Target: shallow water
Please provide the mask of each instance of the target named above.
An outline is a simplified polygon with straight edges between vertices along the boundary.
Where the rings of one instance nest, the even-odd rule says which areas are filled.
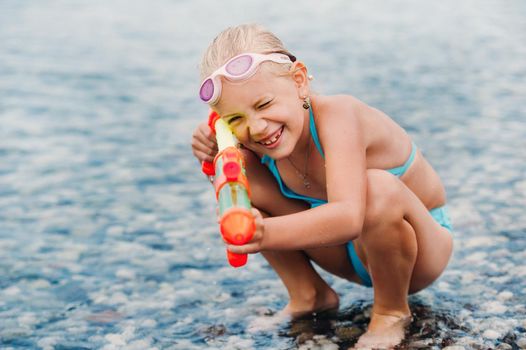
[[[521,1],[444,1],[432,4],[413,1],[374,2],[263,2],[246,7],[235,1],[159,1],[154,4],[119,1],[4,1],[0,2],[0,266],[0,349],[295,349],[346,349],[364,331],[371,305],[372,291],[324,274],[341,296],[340,312],[319,315],[270,327],[267,320],[287,303],[286,291],[260,256],[252,256],[246,268],[235,270],[227,266],[214,217],[214,196],[190,152],[189,141],[192,129],[207,111],[197,100],[197,66],[202,50],[221,28],[238,23],[258,21],[273,29],[296,55],[305,61],[315,77],[315,90],[324,93],[350,93],[388,113],[407,130],[444,179],[455,229],[456,252],[447,271],[433,286],[411,298],[415,319],[403,348],[498,349],[526,348],[526,136],[526,20],[526,9]]]

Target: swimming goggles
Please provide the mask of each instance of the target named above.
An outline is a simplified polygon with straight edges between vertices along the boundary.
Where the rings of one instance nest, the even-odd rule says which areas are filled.
[[[294,61],[288,55],[280,53],[261,54],[253,53],[243,53],[232,58],[206,78],[202,83],[199,92],[200,97],[203,102],[213,105],[217,103],[221,94],[221,81],[220,76],[224,76],[227,80],[234,81],[240,81],[248,79],[255,74],[260,64],[266,61],[270,61],[282,64],[291,63]]]

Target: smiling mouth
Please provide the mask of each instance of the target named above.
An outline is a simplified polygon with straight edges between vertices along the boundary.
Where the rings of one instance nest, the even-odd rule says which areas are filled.
[[[274,135],[264,141],[258,141],[257,143],[261,144],[264,146],[268,147],[273,145],[278,141],[282,134],[284,129],[284,126],[282,126]]]

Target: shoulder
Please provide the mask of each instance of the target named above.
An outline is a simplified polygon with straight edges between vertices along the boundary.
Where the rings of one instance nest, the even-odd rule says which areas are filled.
[[[357,98],[351,95],[335,95],[331,96],[315,96],[312,98],[315,117],[316,120],[345,122],[345,120],[350,121],[354,119],[356,121],[373,110],[372,108]]]
[[[351,95],[336,95],[332,96],[313,96],[313,111],[317,128],[323,143],[323,139],[341,134],[347,134],[351,133],[356,136],[356,133],[363,134],[365,126],[365,119],[371,108],[362,101]]]

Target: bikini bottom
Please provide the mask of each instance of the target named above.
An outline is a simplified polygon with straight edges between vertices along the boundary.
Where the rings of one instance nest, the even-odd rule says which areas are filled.
[[[368,287],[372,287],[372,281],[370,276],[363,264],[360,260],[353,245],[352,241],[347,243],[347,250],[350,261],[353,267],[360,279],[363,285]],[[429,212],[434,219],[442,226],[451,232],[452,228],[451,222],[449,217],[446,205],[429,210]]]

